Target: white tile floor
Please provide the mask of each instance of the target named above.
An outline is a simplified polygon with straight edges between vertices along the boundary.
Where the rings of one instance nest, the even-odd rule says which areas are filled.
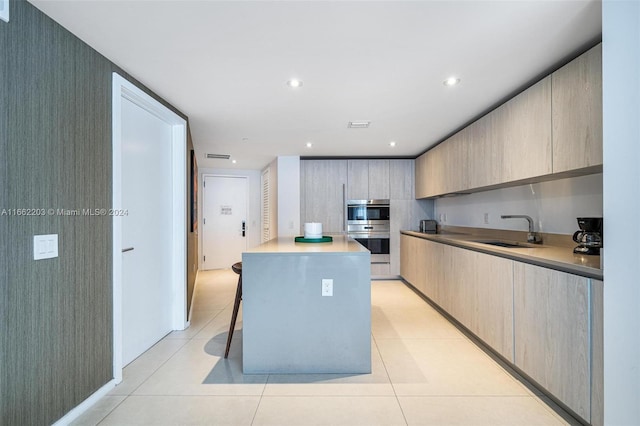
[[[510,375],[497,363],[400,281],[372,281],[372,375],[243,375],[241,368],[241,316],[238,320],[229,358],[225,360],[223,356],[237,278],[231,270],[199,272],[191,326],[187,330],[170,334],[124,369],[124,381],[73,424],[80,425],[192,425],[368,425],[559,425],[568,423],[538,397]]]

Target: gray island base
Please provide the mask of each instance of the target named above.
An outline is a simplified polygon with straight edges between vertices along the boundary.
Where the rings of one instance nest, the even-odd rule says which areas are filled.
[[[333,236],[333,243],[295,243],[292,238],[276,238],[243,254],[243,343],[243,373],[248,374],[288,374],[317,373],[362,374],[371,372],[371,317],[370,252],[356,242],[344,236]],[[323,279],[333,280],[331,296],[323,295]]]

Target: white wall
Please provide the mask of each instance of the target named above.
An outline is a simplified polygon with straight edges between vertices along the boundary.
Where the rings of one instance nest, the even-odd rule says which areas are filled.
[[[300,156],[281,156],[277,158],[277,193],[278,237],[292,237],[298,235],[300,227]]]
[[[603,115],[604,137],[604,231],[605,237],[604,260],[604,317],[605,425],[640,425],[640,246],[637,241],[640,231],[638,216],[640,206],[640,1],[617,1],[604,0],[603,5]]]
[[[437,199],[435,203],[435,218],[443,225],[527,231],[527,221],[519,219],[501,219],[500,215],[515,214],[524,214],[533,217],[536,231],[560,234],[571,234],[578,229],[576,217],[603,217],[603,192],[602,173],[586,176],[482,192],[473,194]],[[484,224],[484,213],[489,213],[489,224]],[[441,219],[441,215],[446,215],[446,222]]]
[[[236,176],[247,176],[249,184],[249,200],[247,224],[247,248],[251,248],[260,244],[261,221],[261,172],[256,170],[201,168],[199,171],[198,183],[200,188],[203,188],[203,175]],[[198,203],[198,217],[203,218],[201,197]],[[203,253],[202,246],[202,239],[200,236],[199,241],[199,253]],[[202,260],[200,257],[199,262],[199,267],[202,268]]]

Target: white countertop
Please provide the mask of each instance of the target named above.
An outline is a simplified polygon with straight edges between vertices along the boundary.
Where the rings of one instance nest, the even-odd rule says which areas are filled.
[[[301,254],[320,253],[328,254],[330,253],[367,254],[370,252],[360,244],[344,235],[332,235],[333,241],[322,243],[307,243],[295,242],[293,237],[278,237],[246,251],[245,253],[297,253]]]

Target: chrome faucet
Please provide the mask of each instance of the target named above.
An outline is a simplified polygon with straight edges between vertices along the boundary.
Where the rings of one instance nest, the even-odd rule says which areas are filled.
[[[501,218],[504,219],[518,218],[527,219],[529,226],[529,230],[527,236],[527,242],[535,244],[542,244],[542,238],[539,234],[534,231],[534,225],[533,220],[530,216],[524,215],[502,215]]]

